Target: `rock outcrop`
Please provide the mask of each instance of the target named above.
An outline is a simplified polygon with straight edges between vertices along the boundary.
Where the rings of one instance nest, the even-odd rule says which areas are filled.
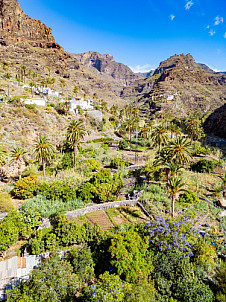
[[[138,76],[127,66],[121,63],[119,63],[115,62],[113,57],[109,54],[106,54],[102,55],[97,52],[90,51],[85,53],[79,54],[70,54],[73,56],[81,63],[86,67],[89,68],[93,68],[97,69],[100,73],[106,74],[110,76],[115,80],[119,82],[123,85],[126,86],[138,79]]]
[[[32,46],[36,46],[44,48],[50,48],[63,49],[60,45],[56,43],[52,34],[52,30],[53,29],[49,28],[40,21],[35,20],[24,13],[19,4],[17,0],[0,0],[0,45],[6,46],[20,42],[29,42]]]
[[[214,111],[206,120],[204,124],[204,130],[208,133],[226,139],[226,104],[224,104],[224,105]]]

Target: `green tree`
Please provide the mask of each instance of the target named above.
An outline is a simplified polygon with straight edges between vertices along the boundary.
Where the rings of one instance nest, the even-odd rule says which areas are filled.
[[[43,176],[45,176],[45,168],[46,162],[50,161],[54,156],[55,154],[55,150],[53,145],[50,141],[46,136],[42,136],[40,135],[34,142],[34,153],[36,160],[40,161],[42,163],[43,169]]]
[[[66,85],[65,80],[61,79],[60,81],[60,85],[62,89],[62,93],[63,95],[64,88]]]
[[[8,83],[8,97],[10,93],[10,80],[12,76],[8,71],[5,75],[4,73],[4,78],[7,79]]]
[[[155,128],[152,133],[151,137],[153,141],[153,142],[157,147],[158,145],[158,151],[160,155],[161,147],[161,146],[165,145],[168,140],[168,136],[166,132],[165,128],[164,128],[160,126],[156,128]]]
[[[18,172],[19,180],[21,179],[22,169],[22,165],[24,164],[25,160],[25,156],[28,152],[27,150],[19,146],[18,146],[14,148],[10,151],[11,162],[15,162],[16,163],[18,168]]]
[[[61,301],[64,302],[71,302],[75,300],[75,295],[78,290],[78,281],[77,276],[73,274],[73,270],[71,265],[67,262],[65,260],[61,260],[58,255],[54,255],[42,262],[38,269],[34,269],[28,280],[19,284],[18,288],[15,288],[7,293],[7,300],[10,302],[18,301],[25,302],[36,302],[40,301],[57,302]]]
[[[75,93],[76,98],[79,92],[79,87],[75,85],[73,89],[73,93]]]
[[[125,279],[126,281],[134,283],[144,279],[148,280],[152,270],[153,270],[153,266],[148,251],[148,247],[149,245],[147,237],[143,238],[136,232],[131,229],[130,230],[120,233],[114,236],[111,240],[111,245],[109,251],[111,254],[111,263],[117,270],[118,275]]]
[[[171,216],[174,217],[174,215],[175,201],[177,197],[179,192],[184,191],[186,191],[183,188],[185,184],[183,183],[182,182],[180,176],[177,176],[169,178],[168,183],[167,181],[167,186],[168,190],[171,200]]]
[[[33,81],[29,83],[29,85],[31,88],[32,98],[33,96],[33,88],[35,87],[35,83]]]
[[[20,67],[22,77],[23,83],[25,83],[26,71],[27,70],[26,66],[22,65]]]
[[[187,139],[182,137],[179,137],[175,139],[177,140],[172,140],[168,145],[167,147],[170,152],[171,158],[173,160],[178,164],[181,165],[189,162],[191,155],[191,143]]]
[[[125,131],[129,133],[130,141],[130,149],[131,151],[132,139],[132,135],[133,131],[134,131],[137,129],[138,125],[138,120],[132,117],[133,118],[128,119],[123,123],[122,127]]]
[[[82,138],[83,139],[86,133],[85,127],[83,123],[79,121],[73,120],[69,125],[67,129],[67,142],[73,146],[74,154],[74,167],[76,170],[76,160],[78,145],[78,144]]]

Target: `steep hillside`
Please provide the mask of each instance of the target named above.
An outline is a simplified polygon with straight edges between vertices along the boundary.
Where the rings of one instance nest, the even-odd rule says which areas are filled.
[[[73,56],[86,67],[89,68],[94,68],[99,71],[102,76],[107,75],[111,77],[118,82],[121,83],[122,87],[128,85],[138,79],[138,76],[134,73],[132,71],[129,67],[121,63],[119,63],[115,62],[113,57],[111,55],[107,54],[102,55],[97,52],[90,51],[85,53],[79,54],[70,54]]]
[[[226,139],[226,104],[224,104],[224,105],[214,111],[206,120],[204,124],[204,128],[207,133]]]
[[[65,81],[65,86],[66,96],[73,96],[73,88],[75,85],[79,87],[81,96],[83,94],[91,96],[95,93],[100,97],[111,103],[116,103],[120,106],[123,102],[114,91],[109,81],[92,72],[86,68],[73,56],[64,51],[62,47],[56,43],[52,34],[52,29],[47,27],[40,21],[35,20],[25,14],[22,10],[17,0],[0,0],[0,50],[0,62],[5,63],[11,63],[11,67],[9,71],[13,76],[20,76],[20,66],[23,65],[26,67],[26,78],[28,78],[28,71],[31,70],[38,73],[38,78],[44,78],[48,77],[55,78],[55,89],[61,90],[60,81],[63,77]],[[50,71],[46,68],[50,68]]]
[[[154,75],[142,81],[137,82],[125,88],[121,97],[130,98],[133,94],[140,103],[149,105],[153,98],[157,99],[158,105],[164,110],[169,110],[173,113],[178,114],[185,114],[186,112],[199,110],[206,111],[218,108],[220,106],[226,101],[226,75],[219,73],[216,74],[205,70],[199,64],[195,63],[194,59],[190,54],[186,55],[182,54],[183,55],[174,55],[167,60],[160,63],[159,67],[155,70]],[[167,97],[174,94],[177,95],[174,100],[174,103],[167,101]]]

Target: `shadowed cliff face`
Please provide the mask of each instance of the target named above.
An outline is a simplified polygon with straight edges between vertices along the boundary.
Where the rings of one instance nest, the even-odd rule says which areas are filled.
[[[204,130],[208,133],[226,139],[226,102],[224,105],[214,111],[206,120],[204,124]]]
[[[49,28],[40,21],[35,20],[32,18],[27,16],[22,10],[17,0],[0,0],[0,45],[7,46],[19,42],[27,42],[33,46],[36,46],[44,48],[51,48],[64,49],[56,43],[52,35],[52,30],[53,29]]]

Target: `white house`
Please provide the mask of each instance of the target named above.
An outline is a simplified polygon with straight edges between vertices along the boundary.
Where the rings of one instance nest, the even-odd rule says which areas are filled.
[[[77,106],[81,107],[82,110],[89,110],[93,109],[92,101],[88,99],[86,100],[83,99],[85,98],[75,97],[77,98],[73,98],[70,102],[70,108],[73,110],[75,110],[79,107]]]
[[[24,102],[25,106],[26,104],[30,105],[35,104],[35,105],[45,107],[46,105],[46,101],[44,99],[28,98],[27,99],[26,98]]]

